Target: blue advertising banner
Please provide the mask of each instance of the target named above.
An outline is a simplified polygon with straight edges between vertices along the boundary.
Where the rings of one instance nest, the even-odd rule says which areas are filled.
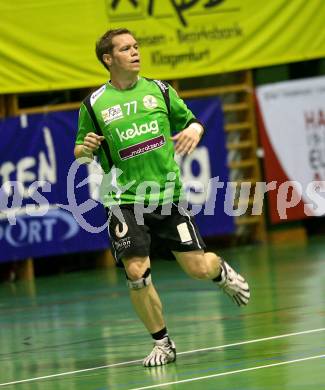
[[[0,122],[0,132],[1,136],[0,155],[0,262],[26,258],[30,256],[36,257],[73,252],[93,250],[108,247],[108,241],[106,233],[92,235],[81,227],[70,212],[58,204],[67,205],[67,178],[70,167],[74,160],[73,152],[78,112],[74,111],[50,113],[46,115],[40,114],[5,119]],[[102,206],[99,204],[84,216],[88,222],[94,226],[105,224],[105,214]],[[89,199],[91,188],[89,184],[75,190],[77,201],[81,203]],[[76,185],[88,176],[88,168],[82,164],[76,171]]]
[[[39,257],[84,251],[103,249],[109,247],[107,233],[105,212],[98,199],[101,174],[96,163],[87,166],[77,164],[74,160],[73,152],[78,116],[78,111],[63,111],[10,118],[0,121],[1,142],[0,147],[0,263],[30,257]],[[224,212],[224,207],[228,175],[221,103],[217,98],[187,100],[189,107],[205,125],[208,130],[197,149],[189,156],[179,159],[184,183],[188,193],[189,207],[196,216],[196,220],[203,236],[212,236],[234,232],[234,220]]]
[[[223,114],[221,101],[215,97],[209,98],[204,98],[187,100],[186,103],[191,110],[206,127],[206,131],[199,145],[191,155],[181,158],[179,162],[181,167],[183,181],[188,189],[189,193],[189,202],[192,206],[196,221],[203,237],[213,236],[232,233],[235,229],[233,217],[225,213],[225,204],[230,204],[232,195],[229,187],[227,187],[228,179],[227,155],[225,135],[223,127]],[[200,210],[197,214],[196,210]]]

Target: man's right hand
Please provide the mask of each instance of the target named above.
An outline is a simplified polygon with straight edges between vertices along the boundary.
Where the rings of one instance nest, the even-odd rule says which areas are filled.
[[[97,151],[101,144],[101,143],[105,138],[104,136],[100,136],[93,132],[89,132],[84,139],[83,148],[84,153],[88,155],[92,154],[93,152]]]
[[[74,149],[74,154],[76,159],[83,158],[87,158],[85,162],[85,163],[89,163],[92,161],[93,157],[93,153],[100,147],[101,143],[105,138],[96,134],[92,132],[88,132],[84,139],[84,143],[81,145],[76,145]]]

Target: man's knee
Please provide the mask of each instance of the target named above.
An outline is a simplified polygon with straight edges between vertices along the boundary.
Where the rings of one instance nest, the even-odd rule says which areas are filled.
[[[136,280],[140,278],[144,272],[143,267],[136,263],[132,263],[134,264],[128,264],[130,265],[126,266],[125,267],[126,274],[129,280]]]
[[[144,288],[148,286],[152,283],[151,278],[151,270],[152,269],[148,268],[147,269],[140,278],[133,280],[135,279],[129,279],[127,275],[127,286],[132,290],[139,290]]]
[[[202,263],[197,263],[192,265],[192,267],[190,267],[189,272],[192,277],[199,279],[209,279],[209,270],[207,266],[204,262],[200,262]]]
[[[129,288],[135,290],[143,288],[151,284],[151,275],[150,262],[146,259],[136,260],[132,259],[134,260],[129,260],[123,261],[125,268],[126,275],[127,279],[127,284]]]
[[[209,269],[204,257],[203,255],[202,257],[194,259],[194,260],[188,262],[186,268],[188,274],[192,277],[198,279],[208,279],[209,277]]]
[[[174,252],[176,258],[181,265],[187,274],[192,277],[198,279],[211,279],[209,266],[206,260],[205,255],[203,251],[197,251],[195,252]]]

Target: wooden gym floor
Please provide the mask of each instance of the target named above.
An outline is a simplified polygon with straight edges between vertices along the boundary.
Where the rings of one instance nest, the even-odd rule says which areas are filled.
[[[153,261],[153,279],[163,302],[170,335],[176,343],[178,354],[177,362],[160,368],[146,369],[141,366],[141,360],[152,349],[151,341],[142,325],[136,318],[129,301],[123,273],[117,270],[99,270],[37,278],[33,283],[0,284],[0,388],[23,390],[92,390],[159,389],[278,390],[325,390],[325,239],[315,238],[305,245],[240,247],[219,251],[223,256],[249,280],[253,294],[248,308],[239,309],[210,283],[189,279],[173,261]]]

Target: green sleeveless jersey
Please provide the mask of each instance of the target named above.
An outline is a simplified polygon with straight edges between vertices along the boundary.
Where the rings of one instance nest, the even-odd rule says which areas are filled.
[[[171,138],[172,133],[181,131],[195,120],[194,116],[173,88],[169,85],[170,110],[168,111],[162,92],[154,81],[143,78],[139,78],[135,85],[129,89],[123,90],[116,89],[109,82],[91,94],[90,101],[103,135],[108,144],[113,164],[123,172],[117,177],[117,187],[121,190],[114,194],[113,199],[121,204],[145,203],[154,202],[160,205],[178,201],[180,196],[182,187],[179,167],[174,158],[174,144]],[[80,108],[76,144],[82,144],[87,133],[96,131],[92,120],[86,107],[83,103]],[[99,148],[98,155],[101,166],[106,174],[111,170],[103,147]],[[103,205],[108,206],[110,201],[106,200]]]

